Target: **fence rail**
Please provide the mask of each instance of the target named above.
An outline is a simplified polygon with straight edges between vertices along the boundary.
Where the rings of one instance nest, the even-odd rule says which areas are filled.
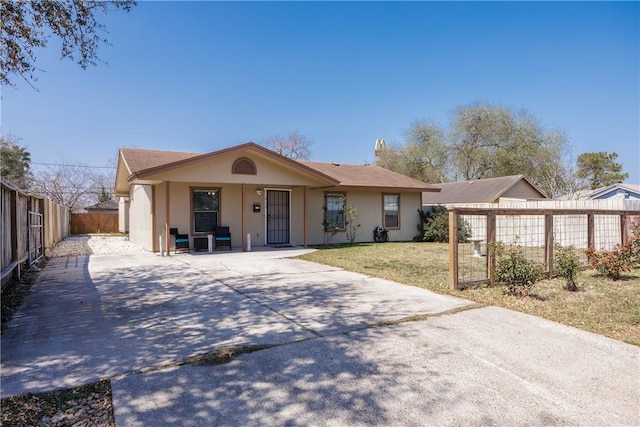
[[[31,265],[43,256],[45,252],[69,234],[69,220],[70,216],[68,208],[59,205],[48,199],[36,197],[25,192],[4,181],[0,181],[1,192],[0,197],[0,212],[2,232],[0,247],[1,273],[0,277],[3,288],[6,281],[13,276],[20,276],[21,268],[23,264]]]
[[[480,284],[493,283],[493,273],[496,261],[490,249],[493,244],[500,242],[506,244],[517,244],[523,249],[526,257],[545,265],[545,272],[550,278],[553,274],[554,245],[566,247],[573,246],[580,257],[583,268],[588,266],[584,250],[589,247],[596,249],[611,249],[616,245],[627,241],[629,237],[628,218],[632,216],[640,216],[640,210],[576,209],[497,208],[449,207],[450,286],[453,290]],[[465,239],[461,241],[461,231]]]

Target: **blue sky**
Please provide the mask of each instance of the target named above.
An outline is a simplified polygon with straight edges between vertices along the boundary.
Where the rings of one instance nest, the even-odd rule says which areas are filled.
[[[111,45],[99,51],[107,64],[83,70],[70,61],[61,61],[57,42],[38,52],[38,93],[16,79],[18,88],[2,88],[2,132],[19,136],[35,162],[78,162],[100,166],[112,163],[120,146],[206,153],[249,141],[261,143],[271,136],[296,130],[313,139],[311,160],[359,164],[372,160],[376,137],[391,142],[404,142],[403,134],[415,120],[428,119],[446,127],[456,107],[481,102],[528,110],[546,126],[566,131],[575,156],[586,151],[616,151],[632,183],[640,183],[640,3],[580,2],[347,2],[140,2],[129,14],[119,12],[104,16]]]

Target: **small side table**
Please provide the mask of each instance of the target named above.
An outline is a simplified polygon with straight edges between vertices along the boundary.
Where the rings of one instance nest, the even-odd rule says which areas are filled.
[[[193,239],[194,245],[194,249],[196,252],[202,250],[207,251],[208,249],[208,238],[205,236],[201,237],[194,237]]]

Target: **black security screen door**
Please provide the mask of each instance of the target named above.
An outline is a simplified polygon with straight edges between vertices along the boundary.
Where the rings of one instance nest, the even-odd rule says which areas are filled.
[[[290,191],[267,190],[267,242],[268,245],[277,244],[286,244],[290,243]]]

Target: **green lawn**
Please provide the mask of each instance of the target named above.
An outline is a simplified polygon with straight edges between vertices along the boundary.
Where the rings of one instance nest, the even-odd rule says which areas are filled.
[[[563,289],[564,283],[561,279],[546,280],[535,285],[529,297],[521,298],[505,295],[502,288],[482,286],[463,290],[450,290],[448,282],[448,245],[435,243],[390,242],[381,244],[359,244],[351,246],[320,247],[318,251],[299,257],[304,259],[402,283],[408,284],[490,305],[500,306],[538,316],[640,346],[640,272],[639,268],[625,275],[622,280],[614,281],[590,271],[583,272],[578,279],[580,292],[570,292]]]

